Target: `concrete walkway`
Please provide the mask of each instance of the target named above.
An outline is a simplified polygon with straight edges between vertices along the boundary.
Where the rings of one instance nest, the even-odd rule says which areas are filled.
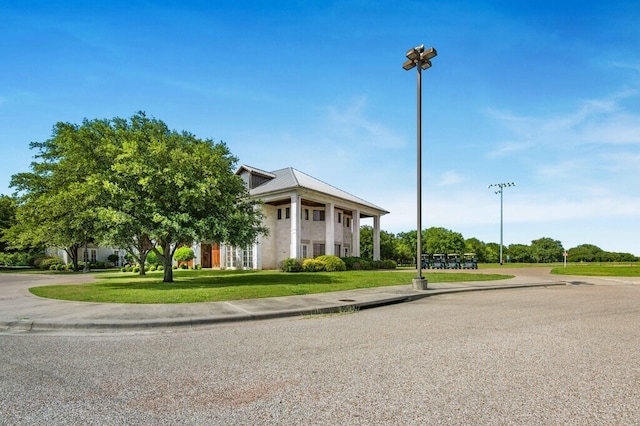
[[[0,332],[74,330],[101,330],[108,331],[146,329],[157,327],[192,326],[283,317],[353,311],[409,301],[446,293],[540,286],[576,284],[575,277],[549,275],[550,268],[501,268],[490,270],[481,270],[480,273],[499,273],[515,275],[512,279],[496,281],[429,284],[429,289],[421,291],[413,290],[411,285],[373,288],[319,294],[219,302],[180,304],[118,304],[62,301],[41,298],[33,295],[28,291],[29,287],[62,283],[80,283],[90,281],[94,277],[87,275],[0,274]]]

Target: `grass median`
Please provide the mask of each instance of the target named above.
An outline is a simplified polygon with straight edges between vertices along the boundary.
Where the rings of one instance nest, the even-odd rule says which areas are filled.
[[[28,290],[36,296],[54,299],[91,302],[151,304],[164,303],[187,303],[221,301],[312,294],[366,288],[411,284],[416,272],[388,271],[361,271],[302,273],[285,273],[277,271],[229,271],[207,270],[175,270],[173,283],[162,283],[162,272],[148,272],[146,276],[141,276],[118,272],[98,275],[98,281],[84,284],[58,285],[34,287]],[[498,280],[512,278],[513,275],[472,273],[442,273],[432,272],[423,274],[431,283]]]
[[[551,273],[561,275],[595,276],[629,277],[640,277],[640,263],[624,263],[604,264],[592,263],[590,264],[571,264],[564,267],[557,267],[552,269]]]

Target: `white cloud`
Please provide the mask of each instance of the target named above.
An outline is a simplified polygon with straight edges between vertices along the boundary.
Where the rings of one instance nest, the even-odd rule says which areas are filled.
[[[465,180],[463,176],[456,172],[451,170],[444,172],[440,177],[438,184],[440,186],[449,186],[456,185],[461,183]]]
[[[405,140],[403,136],[397,134],[380,122],[370,118],[366,115],[367,105],[367,99],[364,95],[352,101],[346,106],[330,106],[326,108],[326,115],[319,120],[318,126],[318,130],[324,134],[326,138],[345,144],[344,146],[365,146],[371,149],[376,148],[385,148],[396,147],[405,145]]]

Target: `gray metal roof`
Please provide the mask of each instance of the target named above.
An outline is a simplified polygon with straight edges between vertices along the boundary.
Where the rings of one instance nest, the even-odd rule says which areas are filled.
[[[262,197],[282,192],[293,191],[300,189],[305,189],[324,194],[379,211],[380,214],[390,213],[382,208],[376,205],[308,175],[296,169],[290,167],[270,172],[266,172],[262,170],[247,166],[241,165],[237,173],[244,169],[250,172],[257,172],[265,176],[275,176],[273,179],[269,180],[261,185],[250,190],[250,195],[258,197]]]

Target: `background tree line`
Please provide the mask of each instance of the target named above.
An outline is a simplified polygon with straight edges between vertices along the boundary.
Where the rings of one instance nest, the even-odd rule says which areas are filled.
[[[423,231],[422,238],[422,253],[432,254],[439,253],[475,253],[479,262],[484,263],[499,263],[500,245],[492,242],[486,243],[476,238],[465,239],[462,234],[440,227],[433,227]],[[507,255],[510,262],[519,263],[541,263],[562,262],[565,249],[560,241],[547,237],[543,237],[532,241],[530,245],[522,244],[513,244],[503,247],[503,261],[507,263]],[[394,260],[399,264],[408,264],[415,263],[417,244],[417,232],[413,230],[396,234],[380,231],[380,254],[382,260]],[[567,262],[626,262],[639,260],[636,256],[629,253],[607,252],[592,244],[583,244],[567,250]],[[373,230],[371,226],[366,225],[361,227],[361,256],[371,258],[373,254]]]

